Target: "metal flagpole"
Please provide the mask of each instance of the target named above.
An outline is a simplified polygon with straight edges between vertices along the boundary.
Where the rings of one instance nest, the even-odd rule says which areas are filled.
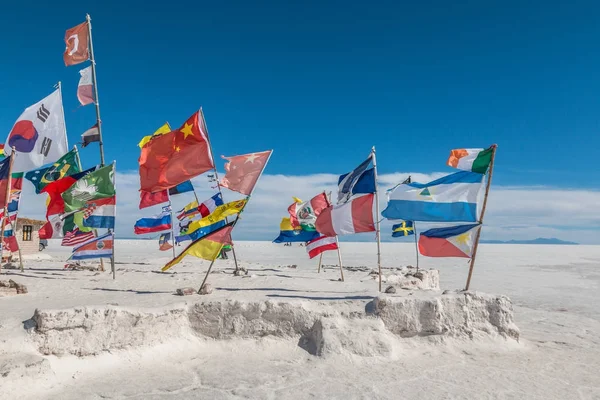
[[[376,158],[376,154],[375,145],[372,148],[372,156],[374,173],[375,187],[375,200],[376,216],[375,220],[376,224],[376,229],[377,251],[377,260],[379,276],[379,291],[382,292],[382,274],[381,263],[380,240],[380,225],[379,214],[380,216],[379,207],[378,194],[377,173]]]
[[[217,183],[217,187],[223,201],[225,203],[222,192],[217,170],[216,165],[212,144],[208,130],[205,117],[203,111],[202,107],[200,107],[200,114],[202,118],[203,127],[206,133],[207,138],[213,164],[214,168],[213,169],[215,174],[215,178]],[[234,258],[235,270],[238,271],[239,269],[236,256],[234,243],[232,241],[232,247],[231,245],[232,253]],[[199,201],[194,190],[194,194],[198,203]],[[228,218],[226,217],[224,222],[228,223]]]
[[[92,75],[92,82],[94,90],[94,96],[96,111],[98,129],[99,139],[100,158],[101,166],[104,166],[104,152],[102,132],[102,123],[100,115],[100,110],[98,93],[96,73],[96,65],[93,44],[92,35],[92,31],[91,18],[89,14],[86,14],[86,18],[88,26],[89,40],[89,46],[90,56]]]
[[[465,289],[465,292],[469,290],[471,280],[475,262],[483,221],[484,216],[486,209],[489,192],[492,180],[495,157],[497,149],[497,145],[495,144],[491,146],[492,148],[492,154],[489,169],[489,173],[482,209],[479,221],[480,226],[477,232],[474,244],[473,253],[471,259],[469,271]]]
[[[167,194],[169,201],[169,205],[171,220],[171,233],[173,245],[172,247],[173,257],[174,258],[176,257],[176,253],[174,243],[175,245],[174,227],[173,212],[171,198],[169,193],[167,189]]]
[[[419,252],[417,236],[416,224],[414,220],[413,222],[413,233],[415,241],[416,255],[416,267],[418,273],[419,267]]]
[[[13,145],[12,150],[11,157],[9,166],[8,181],[6,189],[4,209],[4,216],[1,223],[0,242],[0,273],[1,269],[2,260],[5,248],[4,243],[4,231],[6,223],[6,220],[8,216],[8,210],[7,206],[10,198],[10,191],[12,180],[12,169],[15,156],[16,149]],[[13,230],[14,233],[14,227]]]

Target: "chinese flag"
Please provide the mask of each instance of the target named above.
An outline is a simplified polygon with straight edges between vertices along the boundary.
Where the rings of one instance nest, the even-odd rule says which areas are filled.
[[[145,208],[164,203],[169,201],[169,195],[167,190],[157,192],[153,193],[146,192],[144,191],[140,191],[140,201],[139,208],[141,209]]]
[[[66,48],[63,57],[66,66],[69,66],[78,64],[88,60],[89,58],[88,44],[89,40],[89,34],[87,22],[85,22],[65,31],[65,40]]]
[[[196,112],[178,129],[162,135],[154,137],[150,142],[143,147],[139,161],[141,190],[152,193],[173,187],[214,168],[210,147],[199,112]]]

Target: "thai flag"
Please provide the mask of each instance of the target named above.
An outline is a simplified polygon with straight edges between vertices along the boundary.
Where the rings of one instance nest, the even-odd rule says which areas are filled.
[[[114,229],[115,223],[115,218],[116,196],[89,201],[83,211],[83,226],[88,227]]]
[[[171,217],[170,212],[164,211],[162,213],[156,216],[148,218],[144,218],[140,219],[135,223],[134,230],[135,234],[145,234],[155,232],[159,232],[171,229]]]

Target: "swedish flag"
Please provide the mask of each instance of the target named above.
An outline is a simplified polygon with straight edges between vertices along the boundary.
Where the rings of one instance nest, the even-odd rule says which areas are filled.
[[[392,230],[392,237],[402,237],[412,235],[414,235],[414,232],[413,221],[403,221],[402,223],[393,225]]]

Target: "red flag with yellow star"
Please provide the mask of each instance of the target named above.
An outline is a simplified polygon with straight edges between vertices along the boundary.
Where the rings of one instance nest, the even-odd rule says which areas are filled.
[[[178,129],[162,135],[155,137],[147,144],[143,148],[139,159],[141,190],[148,192],[156,192],[173,187],[214,168],[214,166],[209,144],[200,113],[196,112]]]

